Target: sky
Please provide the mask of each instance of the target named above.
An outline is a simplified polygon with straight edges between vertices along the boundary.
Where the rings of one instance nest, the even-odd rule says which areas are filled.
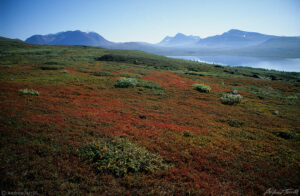
[[[236,29],[267,34],[290,36],[300,36],[300,0],[185,0],[0,0],[0,36],[11,38],[17,38],[23,40],[35,34],[47,34],[70,30],[92,31],[98,33],[108,40],[117,42],[138,41],[143,41],[152,43],[156,43],[162,40],[166,35],[173,36],[178,32],[188,35],[197,35],[203,38],[213,35],[220,34],[231,29]]]

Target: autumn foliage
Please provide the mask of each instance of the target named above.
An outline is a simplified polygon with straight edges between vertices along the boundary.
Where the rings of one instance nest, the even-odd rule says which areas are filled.
[[[105,50],[92,47],[68,46],[41,46],[22,44],[6,42],[0,42],[1,57],[0,65],[0,114],[1,144],[0,155],[1,189],[9,191],[35,190],[42,195],[89,195],[218,195],[261,195],[269,188],[299,188],[300,165],[299,132],[300,125],[299,74],[291,74],[265,71],[260,74],[272,74],[281,79],[274,81],[249,77],[253,73],[261,70],[234,68],[234,74],[225,73],[223,68],[199,63],[171,59],[134,51]],[[232,89],[237,89],[243,100],[233,105],[222,104],[222,94],[231,94]],[[204,84],[213,89],[208,93],[200,93],[194,88],[194,83]],[[41,65],[54,66],[63,65],[67,73],[63,73],[56,69],[40,69]],[[40,96],[32,96],[18,92],[21,89],[34,89]],[[278,115],[274,115],[274,110],[279,111]],[[58,62],[47,64],[42,62]],[[108,53],[112,54],[104,57]]]

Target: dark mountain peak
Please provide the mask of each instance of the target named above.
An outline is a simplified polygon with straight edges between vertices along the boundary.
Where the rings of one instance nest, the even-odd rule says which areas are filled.
[[[60,32],[55,34],[41,35],[36,35],[32,36],[25,41],[28,43],[36,44],[57,45],[82,45],[95,46],[99,46],[104,47],[112,44],[113,43],[108,41],[100,35],[94,32],[88,32],[90,33],[79,31],[81,30],[76,30],[74,31],[68,31]]]

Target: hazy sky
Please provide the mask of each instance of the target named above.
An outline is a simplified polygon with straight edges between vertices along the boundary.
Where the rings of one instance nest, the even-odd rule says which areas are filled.
[[[34,34],[47,34],[70,30],[94,31],[111,41],[144,41],[154,43],[158,42],[167,35],[174,35],[179,32],[189,35],[198,35],[203,38],[211,35],[220,34],[233,28],[248,31],[260,32],[267,34],[293,36],[300,36],[300,0],[0,0],[0,36],[14,38],[18,38],[23,40]]]

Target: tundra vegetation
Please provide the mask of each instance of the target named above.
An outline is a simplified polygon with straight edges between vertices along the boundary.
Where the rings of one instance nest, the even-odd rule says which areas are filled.
[[[194,88],[200,92],[202,92],[209,93],[211,90],[210,86],[209,86],[202,84],[195,84],[192,86],[196,87]]]
[[[242,99],[242,96],[239,94],[224,93],[223,95],[222,93],[221,101],[223,104],[232,105],[240,103]]]
[[[103,49],[95,47],[71,46],[52,46],[32,45],[16,40],[0,38],[0,119],[1,135],[0,140],[1,190],[14,191],[34,190],[40,194],[75,195],[101,194],[106,195],[261,195],[271,187],[279,189],[300,187],[300,95],[300,73],[277,72],[260,69],[214,66],[207,64],[167,58],[136,51]],[[209,93],[199,93],[192,84],[204,84],[212,89]]]

